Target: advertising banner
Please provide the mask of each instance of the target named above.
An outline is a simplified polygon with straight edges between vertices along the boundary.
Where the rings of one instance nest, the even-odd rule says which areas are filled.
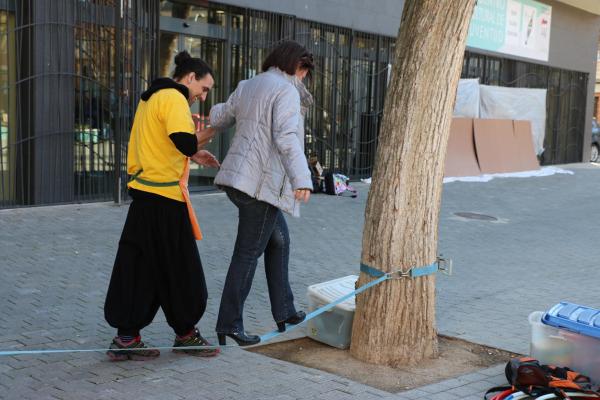
[[[478,0],[470,25],[467,41],[467,46],[522,57],[544,61],[548,61],[550,42],[551,21],[552,7],[534,0]]]

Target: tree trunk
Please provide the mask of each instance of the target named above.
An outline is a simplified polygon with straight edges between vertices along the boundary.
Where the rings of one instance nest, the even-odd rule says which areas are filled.
[[[437,256],[438,222],[446,149],[456,92],[464,54],[466,38],[475,0],[406,0],[397,42],[391,80],[388,89],[371,188],[367,202],[361,259],[364,264],[388,272],[429,265],[435,261]],[[350,351],[355,358],[372,363],[394,366],[414,364],[423,359],[437,357],[437,336],[435,326],[435,275],[411,279],[387,280],[358,296]],[[361,272],[358,284],[362,285],[376,278]]]

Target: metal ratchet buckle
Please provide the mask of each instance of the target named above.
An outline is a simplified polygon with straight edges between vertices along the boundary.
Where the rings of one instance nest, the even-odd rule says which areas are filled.
[[[453,263],[451,259],[443,258],[438,256],[437,260],[438,270],[442,272],[444,274],[449,276],[452,275],[453,269]]]
[[[392,272],[387,273],[388,278],[391,279],[396,279],[410,278],[412,275],[412,267],[405,271],[401,270],[399,270]]]

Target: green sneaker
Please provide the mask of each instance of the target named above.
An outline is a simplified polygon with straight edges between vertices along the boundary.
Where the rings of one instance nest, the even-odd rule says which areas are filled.
[[[127,343],[123,342],[117,337],[114,338],[106,354],[107,354],[111,361],[125,361],[127,360],[142,361],[154,359],[160,355],[160,351],[155,349],[147,349],[147,346],[141,341],[141,337],[140,336]],[[129,351],[118,351],[126,348]],[[141,349],[139,350],[130,350],[128,349]]]
[[[212,345],[204,338],[200,334],[199,329],[194,329],[194,331],[185,337],[181,337],[176,336],[173,347],[175,347],[172,352],[180,353],[184,353],[195,356],[204,357],[212,357],[217,356],[220,352],[220,348],[217,347],[207,347]],[[197,347],[207,346],[206,348],[197,348]],[[195,347],[195,348],[186,349],[186,347]]]

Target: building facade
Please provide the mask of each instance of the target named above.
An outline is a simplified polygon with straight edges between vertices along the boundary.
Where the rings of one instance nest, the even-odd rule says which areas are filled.
[[[306,156],[317,158],[325,168],[359,178],[371,175],[396,34],[400,23],[403,1],[379,0],[376,7],[359,0],[308,0],[289,2],[270,0],[222,0],[218,2],[193,0],[0,0],[0,207],[8,207],[104,200],[121,201],[125,196],[125,162],[129,129],[140,94],[152,78],[170,74],[175,53],[183,49],[206,60],[215,70],[215,87],[204,104],[194,106],[193,112],[205,121],[212,103],[224,101],[240,80],[254,76],[272,45],[285,38],[299,41],[314,53],[317,68],[309,87],[316,101],[306,120]],[[539,61],[477,48],[467,48],[462,77],[477,77],[485,84],[548,89],[545,164],[579,162],[588,158],[595,75],[595,64],[600,10],[577,8],[566,1],[541,1],[552,7],[552,28],[548,61]],[[216,171],[195,166],[190,182],[197,191],[210,185]],[[222,160],[227,151],[232,132],[224,132],[208,148]]]
[[[594,117],[597,121],[600,117],[600,40],[598,46],[597,58],[596,71],[595,89],[594,104]]]

